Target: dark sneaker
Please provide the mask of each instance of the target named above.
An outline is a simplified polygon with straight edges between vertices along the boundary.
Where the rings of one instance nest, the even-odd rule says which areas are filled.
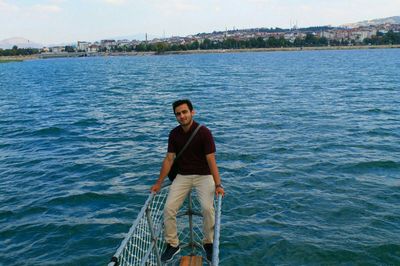
[[[208,243],[203,245],[204,249],[206,252],[206,257],[209,262],[213,261],[212,260],[213,246],[213,244],[212,243]]]
[[[167,262],[171,261],[176,254],[180,252],[180,246],[174,247],[169,244],[167,244],[167,246],[164,252],[161,257],[161,261],[163,262]]]

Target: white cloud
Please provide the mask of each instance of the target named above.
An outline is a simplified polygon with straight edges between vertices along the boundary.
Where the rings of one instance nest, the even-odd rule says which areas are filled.
[[[174,1],[174,3],[175,9],[181,12],[192,11],[196,11],[200,9],[199,6],[198,6],[194,4],[188,3],[185,1]]]
[[[128,1],[124,0],[104,0],[105,3],[113,5],[121,5],[126,3]]]
[[[15,4],[11,4],[4,0],[0,0],[0,10],[1,12],[6,14],[12,12],[17,13],[20,15],[28,14],[31,12],[52,13],[59,13],[63,9],[57,4],[62,2],[65,0],[52,0],[52,3],[48,4],[38,4],[31,6],[23,6],[21,5],[19,6]]]
[[[58,13],[62,11],[61,7],[57,6],[59,5],[51,4],[44,5],[42,4],[37,4],[32,7],[32,10],[36,12],[51,13]]]
[[[20,10],[20,8],[16,5],[5,2],[7,1],[1,0],[0,1],[0,11],[3,12],[15,12]]]
[[[247,0],[250,4],[254,3],[259,4],[269,4],[273,2],[274,1],[268,0]]]
[[[156,8],[163,13],[166,14],[170,15],[178,13],[189,12],[197,12],[201,10],[201,4],[186,0],[173,0],[169,1],[153,1],[154,3],[154,7]]]

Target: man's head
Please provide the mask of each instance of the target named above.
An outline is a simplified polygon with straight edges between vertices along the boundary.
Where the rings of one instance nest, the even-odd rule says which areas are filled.
[[[193,106],[190,100],[188,99],[181,99],[183,100],[178,100],[173,103],[173,108],[174,114],[176,113],[175,109],[179,106],[185,104],[187,105],[190,111],[193,111]]]
[[[173,106],[173,110],[176,118],[179,123],[183,126],[188,126],[192,124],[193,118],[194,113],[193,106],[190,100],[186,99],[182,100],[174,101]]]

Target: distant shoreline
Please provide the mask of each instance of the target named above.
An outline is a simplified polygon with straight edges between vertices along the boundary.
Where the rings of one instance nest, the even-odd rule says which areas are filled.
[[[196,54],[228,53],[258,52],[266,52],[289,51],[302,51],[325,50],[352,50],[375,49],[396,49],[400,48],[400,45],[365,45],[360,46],[333,46],[311,47],[288,47],[274,48],[232,49],[221,49],[199,50],[173,51],[167,51],[162,53],[148,52],[124,52],[102,53],[84,54],[86,53],[71,53],[49,54],[40,54],[25,56],[0,56],[0,63],[11,62],[19,62],[29,60],[52,58],[82,57],[96,57],[119,56],[141,56],[164,55],[173,55]]]
[[[199,50],[177,51],[169,51],[162,53],[166,55],[173,54],[196,54],[219,53],[231,53],[254,52],[266,52],[289,51],[302,51],[325,50],[351,50],[374,49],[393,49],[400,48],[400,45],[373,45],[369,46],[334,46],[312,47],[292,47],[270,48],[257,48],[247,49],[249,48],[243,49],[229,49],[207,50]]]
[[[21,61],[29,60],[38,59],[38,55],[28,55],[26,56],[0,56],[0,63],[18,62],[23,62]]]

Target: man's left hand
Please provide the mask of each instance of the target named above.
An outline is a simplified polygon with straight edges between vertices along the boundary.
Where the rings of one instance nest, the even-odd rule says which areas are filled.
[[[217,187],[215,191],[217,197],[219,193],[220,194],[221,194],[223,197],[225,193],[223,188],[220,186],[218,187]]]

